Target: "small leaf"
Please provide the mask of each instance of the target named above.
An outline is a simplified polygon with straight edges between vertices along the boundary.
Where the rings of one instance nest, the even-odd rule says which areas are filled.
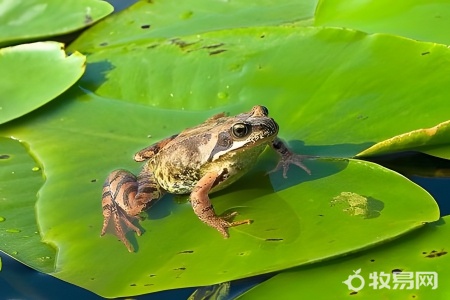
[[[63,92],[76,82],[81,76],[85,69],[85,57],[78,52],[66,57],[63,44],[52,42],[36,42],[38,43],[24,44],[17,46],[0,49],[0,88],[2,95],[0,99],[0,124],[12,120],[32,111],[50,101]]]
[[[92,0],[61,1],[57,0],[3,0],[0,4],[0,46],[4,46],[38,39],[72,32],[92,24],[112,12],[113,8],[110,4],[104,1]]]
[[[393,137],[380,142],[361,152],[356,155],[358,157],[367,157],[404,151],[417,151],[443,158],[450,159],[450,121],[445,121],[433,127],[424,129],[419,129]]]

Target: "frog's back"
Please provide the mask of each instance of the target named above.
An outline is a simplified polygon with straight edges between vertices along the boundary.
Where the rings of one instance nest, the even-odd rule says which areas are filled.
[[[176,194],[181,194],[190,193],[195,185],[202,176],[201,172],[202,166],[208,163],[211,150],[214,145],[210,146],[210,142],[213,134],[203,131],[191,136],[187,136],[182,133],[162,149],[153,157],[148,162],[149,166],[158,182],[166,191]]]

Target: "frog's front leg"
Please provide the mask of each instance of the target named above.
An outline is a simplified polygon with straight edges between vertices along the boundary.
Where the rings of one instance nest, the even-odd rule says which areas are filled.
[[[141,230],[133,224],[132,221],[139,218],[138,214],[149,207],[162,196],[163,192],[154,179],[153,173],[145,168],[138,177],[125,170],[116,170],[110,173],[103,186],[102,204],[104,220],[101,235],[105,234],[109,223],[112,217],[115,233],[119,239],[123,242],[129,251],[133,253],[133,248],[125,236],[125,227],[134,231],[141,236]]]
[[[281,156],[280,160],[275,168],[269,172],[274,172],[278,170],[283,166],[283,177],[287,179],[287,173],[290,164],[294,164],[301,168],[310,175],[311,171],[302,163],[303,160],[309,158],[314,158],[314,156],[304,155],[300,155],[293,152],[289,150],[285,143],[279,138],[275,138],[271,145],[272,148]]]
[[[214,228],[222,234],[224,238],[228,238],[229,236],[227,229],[231,227],[245,224],[249,224],[253,221],[249,220],[235,221],[230,221],[233,217],[237,215],[237,211],[221,217],[217,216],[211,203],[208,194],[216,181],[220,176],[220,174],[212,172],[203,176],[197,183],[193,189],[190,196],[190,200],[195,213],[201,221]]]

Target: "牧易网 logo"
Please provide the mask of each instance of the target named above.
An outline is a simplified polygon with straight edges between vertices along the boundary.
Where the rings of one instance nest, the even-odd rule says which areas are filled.
[[[408,290],[424,288],[438,289],[438,276],[437,272],[426,271],[408,272],[399,271],[397,272],[388,273],[382,272],[372,272],[368,274],[369,283],[368,286],[375,290],[383,289],[396,290]],[[366,279],[361,273],[361,269],[353,270],[353,274],[350,274],[346,280],[341,282],[347,285],[348,289],[353,291],[358,292],[364,288],[366,284]]]

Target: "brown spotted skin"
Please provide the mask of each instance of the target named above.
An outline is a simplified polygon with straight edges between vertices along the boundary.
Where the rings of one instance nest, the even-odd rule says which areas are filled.
[[[222,113],[214,116],[197,126],[190,128],[139,151],[134,158],[138,162],[145,161],[144,167],[137,177],[125,170],[114,170],[106,179],[103,189],[102,201],[104,221],[101,234],[103,235],[111,222],[116,234],[130,252],[135,251],[125,236],[127,229],[135,232],[140,235],[141,231],[133,222],[139,214],[160,199],[165,192],[176,194],[190,194],[190,200],[194,211],[200,220],[218,231],[226,238],[228,237],[228,228],[244,224],[250,224],[252,220],[231,221],[238,214],[234,212],[224,216],[217,216],[209,198],[209,193],[222,189],[237,180],[255,164],[258,157],[268,145],[280,155],[280,161],[274,171],[283,168],[283,176],[285,177],[290,164],[295,164],[310,174],[309,170],[302,162],[307,156],[298,155],[290,151],[278,137],[278,125],[268,114],[267,107],[255,106],[249,112],[230,117]]]

